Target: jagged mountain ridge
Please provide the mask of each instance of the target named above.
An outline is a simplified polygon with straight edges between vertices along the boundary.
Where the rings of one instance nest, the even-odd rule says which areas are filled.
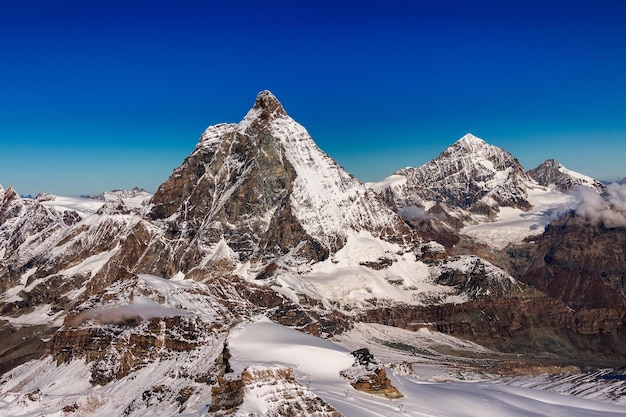
[[[379,196],[343,170],[338,164],[319,149],[304,128],[288,116],[279,102],[269,91],[259,93],[253,107],[239,124],[223,124],[210,127],[204,132],[195,150],[155,193],[148,219],[134,233],[142,238],[126,240],[130,242],[152,240],[147,246],[124,249],[123,253],[137,253],[136,259],[125,258],[121,263],[133,269],[169,277],[180,272],[203,275],[217,263],[234,265],[249,261],[261,268],[264,263],[286,256],[295,264],[323,260],[344,245],[349,231],[369,230],[373,235],[395,241],[412,241],[411,232],[397,215],[389,210]]]
[[[581,185],[587,186],[595,189],[599,193],[603,193],[606,187],[600,181],[582,174],[569,170],[556,160],[552,159],[548,159],[535,168],[527,171],[527,174],[541,185],[548,187],[554,187],[561,191],[566,191],[570,190],[574,187]]]
[[[489,144],[471,134],[467,134],[445,150],[436,158],[417,168],[408,167],[397,171],[384,181],[374,184],[374,188],[379,192],[392,208],[398,211],[411,206],[426,207],[429,202],[436,202],[477,213],[487,214],[498,210],[502,206],[514,207],[526,210],[533,207],[528,200],[527,189],[533,186],[534,181],[529,178],[517,160],[510,154],[502,149]]]

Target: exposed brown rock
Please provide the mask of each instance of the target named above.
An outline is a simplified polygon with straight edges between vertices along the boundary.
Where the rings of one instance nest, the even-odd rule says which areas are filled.
[[[391,383],[387,376],[384,368],[380,368],[364,377],[359,379],[355,382],[351,383],[352,387],[358,391],[367,393],[392,399],[402,398],[404,396]]]
[[[562,219],[552,222],[543,235],[537,238],[534,260],[526,272],[521,275],[521,280],[553,297],[562,301],[575,310],[583,308],[616,308],[622,311],[626,309],[626,228],[608,228],[590,224],[583,219],[570,214]]]
[[[224,378],[220,377],[217,384],[211,387],[211,394],[212,401],[210,411],[213,412],[221,411],[228,412],[232,412],[242,404],[245,392],[244,389],[244,382],[242,378],[238,378],[234,379],[230,378]]]
[[[173,317],[157,318],[143,321],[137,320],[126,320],[115,325],[102,326],[97,323],[93,326],[82,325],[77,328],[71,327],[72,319],[66,320],[66,326],[55,334],[48,346],[48,352],[61,364],[81,357],[92,364],[91,383],[104,385],[113,380],[121,378],[142,366],[169,352],[188,352],[198,347],[213,330],[189,316],[171,316]]]
[[[376,261],[372,261],[360,262],[360,265],[365,266],[371,268],[375,270],[381,270],[387,268],[393,264],[393,259],[382,257]]]
[[[499,375],[510,376],[531,376],[547,374],[576,374],[581,372],[580,368],[575,366],[567,365],[538,364],[525,361],[506,361],[499,361],[495,366],[488,368],[488,372]]]
[[[374,358],[367,348],[362,348],[350,353],[356,358],[351,368],[341,371],[341,375],[349,380],[353,388],[359,391],[392,399],[402,398],[403,396],[391,383],[386,374],[385,368],[381,362]]]
[[[557,355],[564,361],[585,361],[589,364],[612,366],[623,361],[626,353],[623,346],[619,346],[617,342],[624,336],[616,332],[609,336],[596,333],[585,334],[584,318],[577,315],[560,302],[541,295],[538,291],[534,296],[527,295],[521,298],[481,297],[467,303],[426,306],[399,306],[392,308],[382,308],[367,311],[360,319],[364,321],[384,324],[411,330],[417,330],[423,327],[470,340],[499,351],[535,355]]]
[[[0,324],[0,339],[2,342],[0,345],[0,375],[32,359],[36,359],[42,356],[46,353],[46,343],[41,339],[46,339],[52,336],[56,328],[43,325],[27,326],[15,327],[6,322],[2,321]]]

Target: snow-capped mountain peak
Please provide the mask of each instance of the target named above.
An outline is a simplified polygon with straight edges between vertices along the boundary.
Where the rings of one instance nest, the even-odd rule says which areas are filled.
[[[487,142],[471,133],[467,133],[457,141],[454,145],[468,149],[475,149],[487,145]]]
[[[582,185],[590,187],[594,189],[599,193],[603,193],[606,187],[600,182],[593,178],[568,169],[555,159],[548,159],[535,168],[527,171],[528,175],[540,184],[549,187],[562,191],[567,191],[578,185]]]
[[[266,261],[287,255],[297,263],[323,259],[344,245],[351,231],[368,230],[375,236],[382,236],[400,242],[410,231],[398,216],[387,207],[378,195],[345,171],[331,158],[320,150],[304,127],[288,116],[280,102],[268,91],[262,91],[257,97],[253,107],[238,124],[222,124],[209,127],[203,134],[195,150],[159,189],[154,196],[150,218],[163,222],[168,234],[182,241],[174,245],[185,249],[185,254],[158,255],[159,262],[172,263],[161,269],[187,272],[185,265],[208,266],[200,259],[211,260],[219,242],[225,242],[242,262]],[[173,258],[178,258],[179,267],[173,264]],[[144,258],[146,263],[151,262],[152,256]]]
[[[479,164],[492,171],[505,169],[520,164],[508,152],[503,149],[490,144],[480,138],[468,133],[451,145],[439,155],[438,160],[443,160],[453,158],[460,158],[464,167],[470,167],[473,165]]]
[[[274,95],[269,90],[264,90],[259,93],[253,106],[238,125],[238,131],[243,132],[251,130],[251,132],[268,123],[276,119],[288,117],[286,112],[282,105]]]
[[[483,214],[492,214],[504,206],[520,208],[526,210],[531,207],[526,190],[535,183],[528,177],[519,163],[512,155],[503,149],[489,144],[480,138],[468,133],[445,150],[436,158],[417,168],[406,168],[398,171],[388,178],[380,185],[374,184],[373,188],[379,190],[387,202],[398,211],[411,206],[424,207],[439,203]],[[404,176],[405,180],[400,181],[399,178]]]

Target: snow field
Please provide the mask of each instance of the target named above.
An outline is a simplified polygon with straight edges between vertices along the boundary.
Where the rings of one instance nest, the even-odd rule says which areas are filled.
[[[435,382],[395,372],[388,368],[387,373],[393,384],[404,394],[404,398],[391,400],[358,392],[338,375],[339,370],[350,366],[352,358],[348,351],[329,341],[318,339],[260,318],[255,322],[241,326],[234,330],[229,339],[229,345],[233,356],[232,361],[237,373],[249,366],[275,367],[286,366],[295,368],[297,379],[347,417],[373,417],[414,416],[447,417],[525,417],[552,416],[561,417],[626,416],[626,409],[620,406],[538,390],[489,382]],[[264,409],[258,402],[258,397],[246,398],[242,410]],[[400,337],[408,337],[409,331],[373,326],[378,333],[387,331]],[[356,331],[367,341],[367,325]],[[446,343],[455,343],[450,336],[445,336]],[[396,352],[394,357],[399,360],[403,356]],[[429,333],[433,340],[441,336]],[[352,340],[350,335],[345,335],[344,340]],[[476,351],[481,351],[481,347],[475,346]],[[468,342],[457,341],[462,345]]]

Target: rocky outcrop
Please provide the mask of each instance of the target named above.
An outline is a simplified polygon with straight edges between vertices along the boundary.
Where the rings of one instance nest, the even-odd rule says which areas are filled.
[[[352,387],[358,391],[391,399],[397,399],[403,397],[402,393],[395,387],[392,384],[387,375],[383,364],[373,356],[367,348],[363,348],[352,352],[351,353],[355,360],[351,368],[341,371],[341,375],[345,378],[349,380]]]
[[[452,256],[440,261],[431,263],[434,282],[438,284],[455,287],[459,294],[467,297],[472,300],[482,296],[497,297],[518,297],[533,296],[526,287],[512,277],[503,270],[474,255],[466,255],[462,256]]]
[[[220,338],[219,327],[208,326],[189,316],[174,316],[163,318],[155,318],[143,321],[138,318],[127,318],[119,322],[105,326],[96,323],[95,325],[74,327],[66,326],[55,334],[48,346],[49,352],[59,364],[82,358],[92,364],[91,383],[95,385],[105,385],[112,380],[121,378],[158,359],[163,360],[177,353],[186,353],[200,348],[200,344]],[[216,379],[218,372],[216,364]]]
[[[256,366],[245,369],[239,376],[228,378],[220,378],[218,384],[212,387],[212,401],[210,411],[219,415],[238,415],[237,410],[245,402],[247,397],[253,398],[255,404],[262,402],[265,409],[264,416],[273,417],[309,416],[322,417],[343,417],[338,411],[295,379],[293,372],[290,368],[269,368]]]

